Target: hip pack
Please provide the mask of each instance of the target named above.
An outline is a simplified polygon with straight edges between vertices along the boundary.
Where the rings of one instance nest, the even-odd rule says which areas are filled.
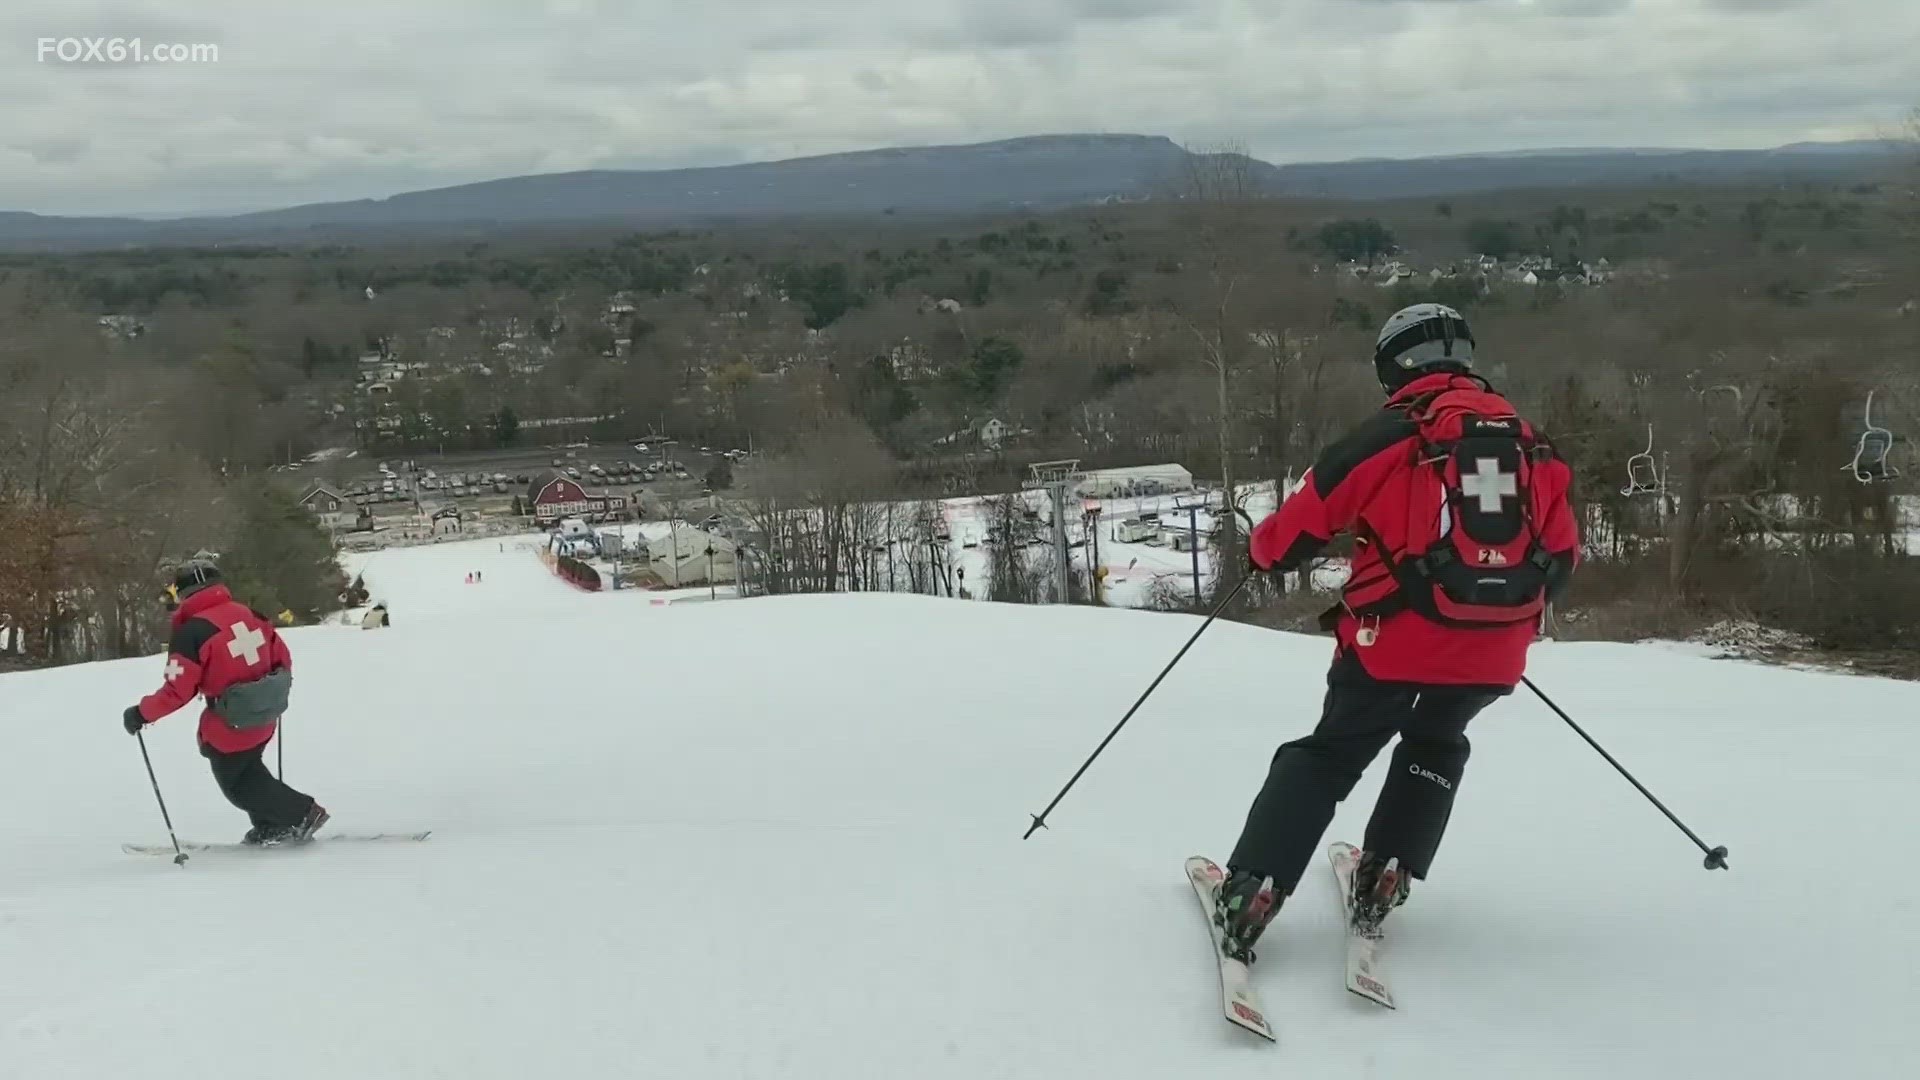
[[[291,672],[284,668],[276,668],[259,678],[230,686],[219,696],[209,701],[209,709],[229,727],[238,730],[262,726],[273,722],[285,713],[290,700]]]

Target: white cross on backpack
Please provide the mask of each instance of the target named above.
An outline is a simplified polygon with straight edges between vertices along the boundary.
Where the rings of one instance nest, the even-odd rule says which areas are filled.
[[[1493,514],[1501,513],[1504,497],[1518,495],[1517,474],[1502,471],[1496,458],[1479,457],[1475,459],[1475,470],[1472,474],[1463,473],[1459,481],[1462,493],[1479,501],[1479,509],[1484,513]]]

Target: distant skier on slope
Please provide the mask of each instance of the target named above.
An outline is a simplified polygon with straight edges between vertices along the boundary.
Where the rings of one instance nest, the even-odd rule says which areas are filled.
[[[1369,933],[1410,894],[1408,876],[1424,880],[1441,840],[1470,749],[1464,729],[1476,715],[1519,683],[1543,607],[1563,591],[1578,560],[1578,531],[1567,496],[1573,474],[1551,445],[1471,370],[1475,342],[1462,315],[1439,304],[1419,304],[1392,315],[1377,337],[1374,363],[1388,401],[1381,412],[1322,452],[1299,490],[1251,532],[1249,558],[1256,571],[1291,572],[1318,554],[1338,532],[1356,535],[1355,555],[1341,601],[1321,617],[1337,638],[1321,719],[1313,733],[1279,747],[1228,864],[1216,912],[1233,949],[1245,955],[1295,888],[1336,810],[1394,734],[1401,736],[1368,827],[1353,884],[1353,921]]]
[[[162,687],[123,712],[123,726],[130,735],[172,713],[204,693],[207,703],[199,721],[198,738],[201,754],[210,761],[214,778],[227,800],[250,816],[252,825],[243,838],[244,843],[268,845],[308,839],[328,820],[328,812],[311,797],[284,784],[263,764],[263,754],[287,705],[292,678],[290,651],[269,620],[234,600],[215,564],[198,559],[180,566],[167,593],[173,625]]]

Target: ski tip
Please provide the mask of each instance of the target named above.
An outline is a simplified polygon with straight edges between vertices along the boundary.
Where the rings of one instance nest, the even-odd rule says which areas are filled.
[[[1184,870],[1188,880],[1198,888],[1204,883],[1210,885],[1216,884],[1225,879],[1225,871],[1214,861],[1203,856],[1194,856],[1187,859],[1184,864]]]
[[[1347,989],[1357,996],[1390,1009],[1397,1009],[1392,993],[1385,984],[1365,972],[1354,971],[1349,973]]]
[[[1227,1019],[1236,1026],[1260,1036],[1270,1041],[1277,1041],[1277,1036],[1263,1014],[1256,1008],[1242,1001],[1232,1001]]]
[[[1383,990],[1378,993],[1369,992],[1349,985],[1348,990],[1357,997],[1388,1009],[1397,1011],[1397,1007],[1391,995]]]

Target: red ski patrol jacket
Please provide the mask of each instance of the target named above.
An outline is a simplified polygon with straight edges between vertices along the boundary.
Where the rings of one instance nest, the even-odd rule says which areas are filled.
[[[1578,559],[1579,535],[1568,496],[1573,474],[1544,437],[1515,415],[1511,405],[1474,376],[1438,373],[1417,379],[1392,396],[1379,414],[1323,451],[1297,492],[1257,526],[1250,537],[1249,557],[1262,569],[1290,572],[1320,553],[1337,533],[1356,534],[1355,557],[1340,602],[1321,623],[1337,635],[1336,670],[1377,682],[1486,687],[1509,692],[1520,680],[1543,606],[1561,593]]]
[[[180,709],[201,693],[211,702],[233,685],[260,678],[277,667],[291,672],[290,651],[269,620],[234,600],[225,584],[215,584],[188,596],[172,614],[172,630],[163,685],[137,703],[141,716],[150,724]],[[209,707],[201,713],[198,738],[221,753],[236,753],[266,744],[277,730],[277,721],[241,729],[229,725]]]

